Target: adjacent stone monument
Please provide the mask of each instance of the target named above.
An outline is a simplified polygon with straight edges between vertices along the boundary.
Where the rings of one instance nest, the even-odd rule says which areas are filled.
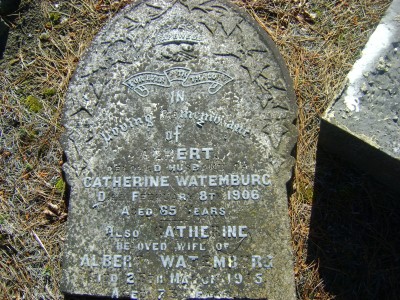
[[[400,66],[400,25],[399,21],[400,7],[400,0],[394,0],[381,22],[370,38],[362,53],[361,58],[356,62],[348,76],[348,82],[343,92],[327,110],[321,121],[320,144],[366,171],[383,183],[395,190],[400,191],[400,187],[398,183],[398,175],[400,171],[400,102],[399,98]]]
[[[295,294],[287,203],[286,183],[290,180],[293,161],[291,155],[296,139],[296,130],[293,124],[296,114],[295,97],[289,76],[282,59],[272,41],[258,25],[236,7],[223,1],[181,1],[151,0],[136,2],[118,14],[97,36],[79,66],[70,85],[65,105],[64,122],[66,129],[62,142],[66,156],[64,169],[70,189],[68,236],[61,288],[65,294],[99,296],[111,298],[146,299],[295,299]]]

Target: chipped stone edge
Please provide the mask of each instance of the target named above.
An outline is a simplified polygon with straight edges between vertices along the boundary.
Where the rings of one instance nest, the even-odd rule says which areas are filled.
[[[373,176],[378,181],[384,184],[392,191],[396,193],[400,193],[400,188],[397,177],[400,171],[400,164],[399,159],[394,157],[379,146],[373,138],[352,131],[342,124],[338,123],[335,114],[335,104],[340,101],[344,101],[346,108],[352,112],[354,117],[359,117],[358,112],[362,111],[362,103],[359,101],[362,95],[361,86],[364,79],[364,74],[374,70],[379,59],[388,49],[392,44],[389,40],[395,35],[400,35],[400,0],[393,0],[381,21],[371,36],[362,52],[362,57],[356,62],[346,78],[339,93],[333,99],[321,118],[320,131],[318,146],[328,150]]]

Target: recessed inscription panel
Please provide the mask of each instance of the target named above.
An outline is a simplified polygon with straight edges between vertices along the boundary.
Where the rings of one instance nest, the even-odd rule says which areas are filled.
[[[105,296],[112,298],[145,299],[204,299],[209,298],[294,299],[294,287],[288,225],[286,183],[289,179],[293,159],[289,156],[295,140],[295,129],[292,123],[295,116],[294,96],[287,73],[273,44],[247,16],[225,2],[167,1],[149,1],[135,3],[117,15],[96,38],[78,68],[69,88],[64,115],[66,131],[63,140],[67,161],[63,166],[71,189],[68,239],[64,262],[62,289],[68,294]]]

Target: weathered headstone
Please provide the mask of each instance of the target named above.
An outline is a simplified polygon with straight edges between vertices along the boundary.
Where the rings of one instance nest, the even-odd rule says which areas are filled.
[[[384,17],[370,38],[364,49],[360,58],[354,65],[348,76],[348,82],[343,92],[328,109],[322,119],[320,137],[320,144],[368,172],[378,180],[386,184],[391,188],[400,191],[398,180],[398,175],[400,171],[400,125],[399,118],[400,110],[399,89],[400,73],[399,69],[400,65],[400,25],[398,17],[400,13],[400,0],[395,0],[388,9]]]
[[[223,1],[139,1],[119,13],[97,36],[79,66],[70,85],[65,105],[64,120],[66,131],[62,142],[67,158],[64,169],[70,189],[70,201],[68,239],[64,262],[62,289],[66,294],[103,296],[113,298],[148,299],[199,299],[203,298],[246,299],[295,299],[288,215],[286,182],[290,179],[293,160],[291,153],[296,139],[294,94],[286,68],[274,44],[261,28],[239,9]]]

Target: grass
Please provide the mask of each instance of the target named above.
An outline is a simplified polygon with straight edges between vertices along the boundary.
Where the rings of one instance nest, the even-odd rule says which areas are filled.
[[[67,209],[65,204],[64,183],[61,178],[62,151],[58,141],[62,130],[60,116],[67,85],[80,58],[95,34],[110,18],[130,1],[89,0],[51,1],[22,0],[21,8],[13,15],[3,17],[12,30],[5,57],[0,63],[1,118],[0,125],[0,289],[1,299],[61,299],[59,289],[61,253],[65,235],[65,224]],[[293,80],[299,109],[297,125],[299,130],[293,186],[293,191],[289,203],[295,261],[295,270],[298,299],[343,299],[337,290],[327,288],[327,277],[322,276],[321,264],[326,262],[310,254],[310,237],[317,236],[324,242],[329,236],[329,227],[311,231],[313,202],[327,184],[323,182],[319,191],[315,181],[316,153],[320,116],[342,87],[345,77],[390,1],[386,0],[369,1],[365,0],[244,0],[235,2],[246,9],[274,39],[286,61]],[[341,198],[352,198],[354,186],[340,188]],[[327,220],[331,222],[339,220],[330,216]],[[349,208],[342,202],[343,211]],[[334,204],[325,208],[333,210]],[[361,240],[357,245],[363,245]]]

